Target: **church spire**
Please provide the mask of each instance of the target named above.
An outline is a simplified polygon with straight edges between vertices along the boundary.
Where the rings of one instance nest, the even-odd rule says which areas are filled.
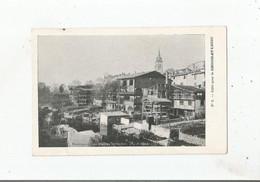
[[[162,58],[160,54],[160,48],[158,51],[158,55],[156,59],[156,62],[162,62]]]
[[[160,52],[160,48],[158,51],[158,56],[156,57],[155,66],[155,70],[161,73],[163,72],[163,62]]]

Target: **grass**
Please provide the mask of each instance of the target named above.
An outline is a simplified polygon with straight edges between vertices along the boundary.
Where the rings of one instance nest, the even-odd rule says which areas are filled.
[[[181,128],[181,131],[182,133],[194,136],[198,136],[196,137],[205,139],[205,123],[199,122],[195,123],[193,123],[186,125]]]

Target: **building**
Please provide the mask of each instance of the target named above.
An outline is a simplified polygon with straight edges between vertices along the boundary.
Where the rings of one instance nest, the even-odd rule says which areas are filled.
[[[178,85],[173,85],[172,88],[172,94],[171,98],[172,104],[171,109],[172,107],[172,113],[173,117],[183,117],[187,119],[205,118],[205,90],[203,89],[192,86]]]
[[[124,75],[118,77],[119,84],[118,99],[118,104],[123,105],[126,111],[130,111],[141,112],[142,110],[142,103],[143,89],[151,87],[154,85],[159,84],[164,84],[165,82],[165,76],[160,73],[156,71],[148,71],[150,72],[145,72],[132,74]]]
[[[111,91],[107,91],[104,96],[103,102],[104,104],[104,109],[107,111],[111,111],[120,110],[119,105],[117,103],[118,98],[117,96],[117,92]]]
[[[117,110],[118,106],[117,108],[117,104],[116,101],[110,100],[106,100],[105,103],[105,107],[106,111],[113,111]]]
[[[160,54],[160,49],[158,52],[158,56],[156,57],[155,66],[155,71],[162,73],[163,73],[163,62],[162,58]]]
[[[205,88],[205,61],[202,61],[194,63],[183,69],[175,70],[171,69],[167,70],[169,79],[171,79],[173,85],[186,85],[193,86],[199,88]]]
[[[53,105],[55,108],[64,109],[65,107],[69,107],[70,106],[73,104],[70,97],[68,93],[54,93],[52,97],[52,101]]]
[[[156,120],[160,120],[164,119],[169,118],[170,109],[171,103],[172,102],[168,99],[171,93],[170,92],[171,85],[169,84],[157,84],[147,88],[143,89],[142,111],[143,116],[153,116]],[[168,83],[167,81],[166,79],[166,83]]]
[[[69,88],[71,96],[74,101],[76,105],[81,106],[88,106],[93,105],[94,97],[94,85],[92,84],[87,84],[85,85],[73,86]]]
[[[169,99],[165,98],[149,97],[149,96],[142,100],[142,112],[143,116],[153,116],[155,120],[155,124],[159,124],[161,120],[169,118],[171,103],[171,102]]]
[[[106,136],[111,134],[112,133],[113,125],[116,124],[118,124],[117,125],[121,123],[121,118],[127,118],[131,117],[127,114],[119,111],[115,112],[104,112],[100,113],[100,134]]]

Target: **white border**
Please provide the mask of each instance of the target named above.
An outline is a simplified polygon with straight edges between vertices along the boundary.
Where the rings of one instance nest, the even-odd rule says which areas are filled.
[[[33,101],[32,136],[32,151],[33,155],[118,155],[141,154],[223,154],[227,153],[227,113],[226,70],[226,27],[175,27],[153,28],[100,28],[78,29],[36,29],[32,30],[32,90]],[[205,34],[205,44],[206,82],[206,146],[200,146],[192,147],[188,146],[182,147],[107,147],[88,147],[44,148],[38,148],[38,108],[37,87],[38,83],[37,78],[37,35],[51,35],[55,36],[78,35],[156,35],[160,34],[167,35],[176,34]],[[215,63],[214,65],[215,69],[214,73],[215,85],[215,94],[214,92],[215,108],[209,107],[210,103],[208,97],[210,93],[211,80],[210,75],[210,43],[209,38],[214,36],[214,57]]]

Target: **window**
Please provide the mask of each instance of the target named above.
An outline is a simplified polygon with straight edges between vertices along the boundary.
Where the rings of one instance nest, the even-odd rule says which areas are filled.
[[[189,100],[188,103],[189,107],[190,106],[192,105],[192,101]]]
[[[205,82],[204,80],[203,85],[205,88]]]
[[[133,80],[130,80],[130,81],[129,85],[133,85]]]
[[[194,80],[196,80],[197,76],[198,75],[194,75]]]
[[[186,79],[186,76],[184,74],[183,79]]]
[[[123,80],[122,86],[126,86],[127,84],[126,80]]]
[[[180,100],[180,105],[183,105],[184,103],[184,101],[182,100]]]

